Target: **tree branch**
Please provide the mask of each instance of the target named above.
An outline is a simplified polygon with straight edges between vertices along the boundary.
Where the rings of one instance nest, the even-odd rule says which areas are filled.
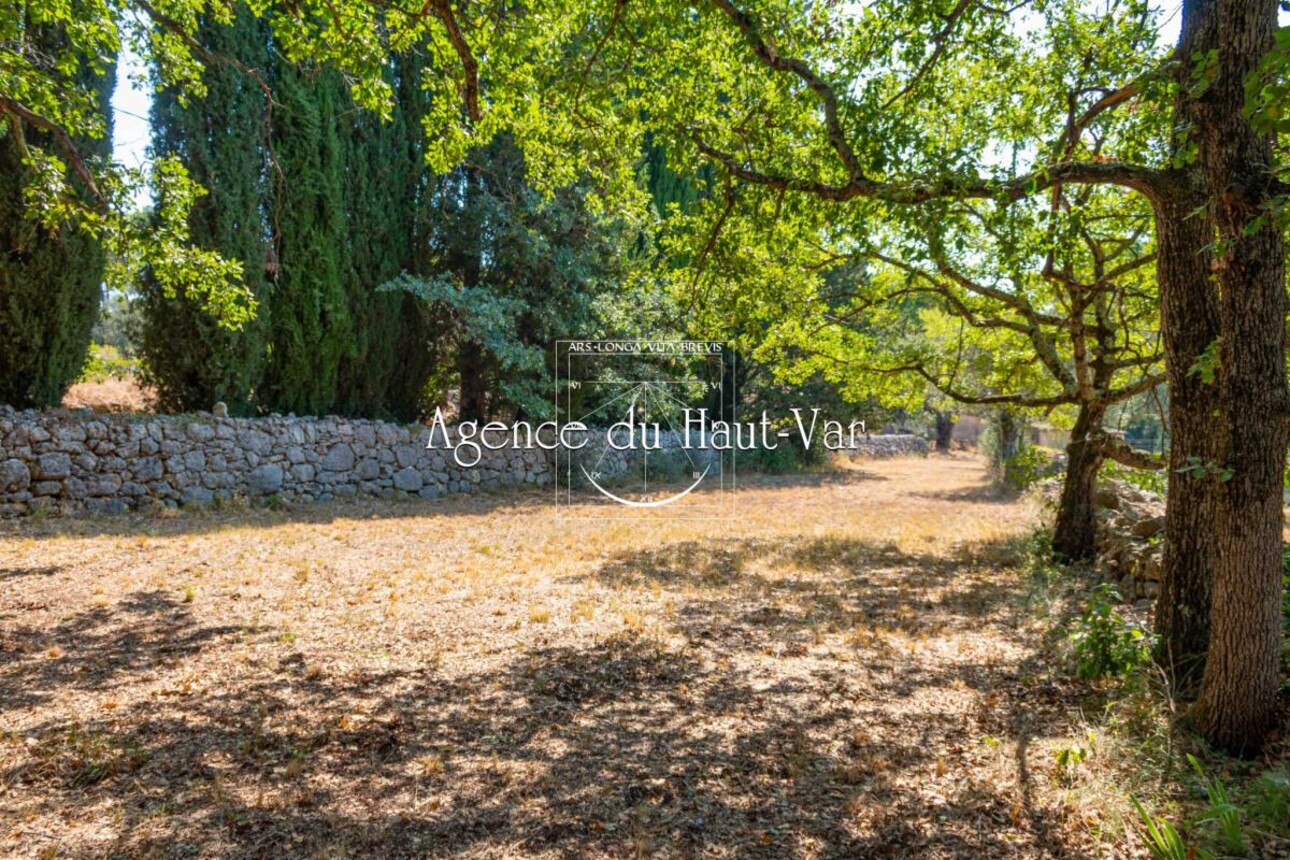
[[[605,46],[615,33],[618,26],[623,12],[627,4],[627,0],[615,0],[614,10],[610,21],[605,31],[597,42],[592,54],[587,61],[582,71],[581,77],[573,99],[574,111],[578,111],[582,96],[588,79]]]
[[[1120,186],[1137,191],[1151,200],[1157,199],[1165,174],[1154,169],[1114,161],[1100,162],[1075,161],[1053,164],[1010,179],[999,180],[976,177],[947,178],[931,181],[904,183],[878,183],[863,177],[842,183],[830,183],[761,170],[729,153],[714,147],[696,133],[690,136],[698,150],[720,164],[733,175],[746,182],[767,187],[810,194],[823,199],[842,202],[860,198],[875,199],[890,203],[912,205],[943,199],[989,199],[1012,203],[1061,183]]]
[[[856,156],[842,127],[839,112],[839,99],[834,89],[828,84],[808,65],[799,58],[783,56],[761,34],[759,28],[751,15],[735,6],[730,0],[713,0],[714,4],[724,12],[744,35],[750,44],[755,54],[766,66],[775,71],[791,73],[804,82],[820,99],[823,106],[826,130],[831,145],[841,161],[852,183],[863,180],[863,174]]]
[[[1101,452],[1104,457],[1131,468],[1147,470],[1159,470],[1166,466],[1165,461],[1159,456],[1143,450],[1133,448],[1122,438],[1108,434],[1103,439],[1101,445]]]
[[[135,0],[139,8],[143,11],[158,25],[179,38],[189,49],[196,53],[209,63],[226,65],[254,78],[271,103],[272,99],[271,89],[260,70],[245,64],[233,57],[213,52],[187,31],[179,21],[161,12],[148,0]]]
[[[1054,148],[1066,158],[1077,144],[1079,138],[1091,123],[1102,113],[1139,95],[1145,81],[1160,74],[1162,70],[1156,70],[1142,77],[1106,94],[1070,123]]]
[[[975,0],[960,0],[955,8],[945,17],[947,24],[933,36],[933,50],[929,56],[910,77],[906,84],[898,92],[882,105],[882,110],[886,110],[911,92],[931,70],[939,60],[946,48],[949,36],[960,19],[974,6],[980,6]]]
[[[693,135],[697,148],[745,181],[775,188],[805,192],[828,200],[847,200],[865,196],[893,203],[919,203],[942,198],[996,198],[1010,203],[1056,184],[1112,184],[1132,188],[1154,200],[1163,178],[1158,170],[1111,161],[1064,161],[1039,168],[1026,175],[1003,181],[990,181],[974,178],[907,184],[879,183],[866,177],[841,122],[838,92],[801,58],[783,55],[763,36],[754,17],[728,0],[711,0],[743,34],[758,59],[770,70],[795,75],[821,100],[826,134],[846,173],[847,182],[838,184],[768,173],[708,144],[698,134]],[[1086,111],[1089,123],[1100,112],[1134,95],[1117,91]]]
[[[52,134],[71,167],[80,178],[97,204],[104,207],[108,202],[98,187],[88,166],[66,130],[62,126],[31,110],[19,102],[6,96],[0,96],[0,109],[32,125],[43,129]]]
[[[465,39],[451,5],[451,0],[427,0],[427,5],[431,4],[436,16],[445,25],[449,39],[461,63],[464,77],[463,92],[467,115],[472,122],[478,123],[482,117],[479,101],[479,74],[478,63],[469,45]]]

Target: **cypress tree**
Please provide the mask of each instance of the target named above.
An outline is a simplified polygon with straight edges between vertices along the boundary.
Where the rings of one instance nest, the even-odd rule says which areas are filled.
[[[403,271],[420,271],[426,231],[419,210],[428,176],[424,163],[424,93],[418,83],[422,60],[413,56],[397,58],[390,70],[397,97],[393,119],[386,122],[352,103],[343,80],[334,71],[302,68],[271,52],[267,30],[243,6],[230,26],[202,25],[202,38],[216,51],[268,72],[275,97],[271,125],[266,125],[265,96],[255,78],[223,64],[206,68],[207,97],[182,105],[176,92],[162,92],[154,110],[154,150],[179,157],[209,193],[195,205],[189,224],[196,243],[244,261],[246,281],[260,301],[259,319],[239,332],[222,330],[187,296],[167,297],[151,282],[144,287],[144,350],[150,374],[167,408],[190,411],[223,399],[235,414],[263,410],[414,418],[436,359],[427,347],[432,315],[409,295],[377,289]]]
[[[678,174],[669,166],[665,149],[649,139],[646,144],[644,169],[646,185],[658,216],[665,218],[675,210],[683,214],[688,213],[695,202],[708,193],[713,174],[709,167],[704,167],[696,179]]]
[[[266,351],[268,281],[266,277],[266,97],[257,80],[228,64],[208,63],[202,73],[208,94],[181,104],[180,93],[170,88],[158,92],[152,109],[153,149],[158,156],[177,156],[187,168],[191,177],[209,192],[197,200],[188,219],[193,243],[242,262],[244,281],[260,303],[258,318],[235,332],[222,327],[202,308],[202,302],[180,293],[168,298],[150,277],[141,287],[142,312],[141,345],[146,374],[157,390],[162,408],[177,411],[208,409],[217,401],[224,401],[234,415],[253,412],[255,390],[263,370]],[[254,68],[264,69],[269,58],[266,27],[242,4],[228,26],[207,19],[199,25],[198,38],[216,54],[233,57]]]
[[[349,304],[346,256],[347,226],[345,215],[345,147],[339,128],[339,116],[349,105],[344,83],[334,70],[302,69],[284,61],[275,68],[274,89],[276,102],[272,132],[273,150],[277,165],[271,178],[272,200],[270,223],[278,266],[268,304],[270,347],[259,401],[274,411],[317,415],[335,412],[342,405],[339,390],[341,364],[351,355],[355,327]]]
[[[84,366],[101,299],[105,253],[95,237],[68,224],[50,230],[25,216],[24,189],[32,177],[23,163],[23,146],[60,154],[51,134],[28,126],[6,125],[0,132],[0,333],[0,401],[19,407],[55,406]],[[98,75],[84,58],[76,74],[83,83],[93,84],[104,125],[103,137],[73,139],[78,152],[88,160],[108,157],[111,147],[110,99],[115,85],[115,68]],[[60,30],[28,23],[27,36],[33,49],[54,57],[65,55],[68,41]],[[77,177],[69,171],[69,181],[78,192],[84,192]]]
[[[409,170],[398,158],[398,140],[403,132],[402,114],[397,111],[387,123],[365,111],[355,110],[345,128],[346,157],[345,210],[348,241],[344,278],[354,334],[338,370],[338,410],[347,414],[378,415],[384,412],[386,392],[398,358],[395,348],[399,326],[400,297],[390,293],[377,293],[376,288],[401,272],[409,255],[409,234],[405,227]]]
[[[417,245],[423,238],[418,230],[420,195],[426,179],[419,106],[422,95],[419,83],[420,62],[414,57],[402,57],[391,66],[391,82],[397,95],[392,116],[387,122],[352,105],[346,112],[346,171],[345,196],[348,242],[347,288],[354,336],[348,354],[341,359],[338,410],[351,415],[415,417],[422,386],[430,373],[425,346],[427,320],[406,293],[379,291],[379,287],[401,273],[418,270]]]
[[[428,208],[432,176],[425,162],[426,139],[423,121],[430,106],[428,95],[421,85],[421,76],[426,68],[424,57],[419,52],[395,58],[395,91],[403,121],[403,135],[399,142],[399,159],[410,169],[405,196],[402,200],[404,225],[408,239],[408,256],[402,268],[409,273],[424,275],[430,271],[430,242],[432,223]],[[416,418],[425,410],[428,381],[440,370],[444,358],[435,348],[447,323],[423,302],[412,295],[399,292],[399,328],[394,347],[397,359],[386,389],[386,409],[392,416],[405,420]]]

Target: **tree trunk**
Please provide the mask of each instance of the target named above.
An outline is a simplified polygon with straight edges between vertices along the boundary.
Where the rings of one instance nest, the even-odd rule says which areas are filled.
[[[1053,540],[1054,555],[1068,562],[1088,562],[1096,556],[1096,511],[1095,507],[1096,481],[1103,459],[1101,447],[1101,434],[1106,406],[1101,403],[1083,402],[1080,407],[1067,450],[1068,462],[1057,514]]]
[[[992,419],[995,438],[994,449],[991,453],[991,465],[998,479],[1007,484],[1012,479],[1009,463],[1021,448],[1021,423],[1017,416],[1007,408],[1000,408]]]
[[[1220,502],[1212,596],[1210,645],[1201,691],[1199,717],[1205,733],[1213,744],[1240,753],[1256,751],[1275,724],[1281,638],[1282,494],[1290,404],[1285,375],[1285,331],[1286,309],[1284,243],[1280,230],[1265,209],[1271,198],[1272,139],[1256,132],[1244,115],[1245,80],[1274,42],[1278,5],[1268,0],[1231,0],[1217,4],[1218,73],[1203,97],[1206,120],[1197,130],[1219,234],[1217,264],[1222,328],[1219,379],[1225,417],[1226,457],[1221,462]]]
[[[1210,271],[1211,220],[1203,214],[1204,198],[1184,177],[1177,193],[1157,203],[1158,272],[1167,373],[1170,391],[1168,479],[1165,535],[1160,594],[1157,601],[1155,623],[1159,644],[1157,659],[1170,676],[1177,691],[1184,695],[1194,691],[1201,677],[1209,641],[1210,594],[1217,519],[1217,482],[1213,477],[1193,468],[1194,463],[1215,462],[1221,453],[1221,435],[1215,429],[1219,393],[1216,385],[1190,370],[1219,335],[1217,295]]]
[[[1218,295],[1212,274],[1213,218],[1208,206],[1205,179],[1199,166],[1193,163],[1172,171],[1170,184],[1154,199],[1162,331],[1170,396],[1168,476],[1165,537],[1160,594],[1156,603],[1157,661],[1165,668],[1178,694],[1191,694],[1200,682],[1209,641],[1210,593],[1218,510],[1217,481],[1191,467],[1193,463],[1215,462],[1221,454],[1221,434],[1214,429],[1219,409],[1218,388],[1193,370],[1197,361],[1219,337]],[[1186,58],[1213,45],[1212,4],[1206,0],[1186,0],[1178,53]],[[1175,126],[1180,130],[1173,144],[1176,154],[1190,146],[1186,131],[1198,122],[1199,105],[1191,95],[1191,64],[1183,63],[1179,73]]]
[[[933,410],[936,436],[935,445],[936,451],[940,453],[950,453],[953,429],[955,425],[952,412]]]
[[[482,347],[472,340],[464,339],[458,344],[458,370],[460,382],[460,393],[459,416],[460,420],[483,422],[489,419],[487,358]]]

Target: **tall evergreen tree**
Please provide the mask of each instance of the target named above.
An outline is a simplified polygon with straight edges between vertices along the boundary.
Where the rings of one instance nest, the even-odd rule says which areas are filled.
[[[408,56],[392,60],[390,81],[398,99],[388,121],[355,105],[335,72],[301,69],[271,50],[268,29],[243,6],[230,24],[203,21],[200,34],[213,51],[271,74],[275,109],[268,115],[261,81],[227,63],[206,66],[207,97],[186,101],[173,89],[159,94],[154,111],[154,152],[179,158],[208,193],[195,205],[189,222],[196,243],[245,262],[244,276],[261,304],[257,321],[236,332],[221,326],[203,309],[200,297],[168,296],[151,280],[144,285],[144,356],[164,407],[176,410],[202,409],[221,399],[236,413],[266,410],[415,418],[424,382],[434,367],[426,347],[429,319],[424,307],[407,296],[378,289],[382,283],[418,267],[418,243],[425,240],[418,209],[426,184],[420,57]]]
[[[22,407],[57,406],[69,384],[78,376],[86,358],[101,299],[105,255],[100,243],[72,223],[50,228],[27,216],[24,190],[32,177],[23,160],[29,146],[56,152],[53,136],[10,115],[10,122],[0,130],[0,333],[0,402]],[[115,84],[114,65],[101,74],[83,57],[73,77],[92,94],[92,109],[101,119],[102,136],[79,135],[71,142],[91,164],[111,154],[110,98]],[[25,30],[29,50],[51,57],[66,57],[70,43],[62,29],[29,21]],[[81,192],[80,180],[69,170],[68,181]]]
[[[168,297],[152,277],[146,277],[141,290],[143,309],[140,347],[148,380],[156,387],[162,408],[177,411],[207,409],[220,400],[235,414],[250,414],[265,360],[268,308],[266,201],[266,94],[254,77],[221,62],[204,67],[205,97],[184,99],[182,93],[170,87],[157,93],[152,110],[154,155],[179,157],[193,179],[208,191],[195,204],[188,219],[193,243],[242,262],[244,282],[260,304],[257,319],[236,330],[223,326],[204,309],[204,298],[187,295],[182,289]],[[264,68],[268,61],[268,28],[241,3],[227,25],[205,18],[198,28],[198,38],[215,54],[235,58],[249,67]]]
[[[272,200],[270,223],[278,266],[268,304],[270,347],[259,399],[262,405],[275,411],[317,415],[336,411],[342,406],[338,393],[341,365],[352,352],[355,324],[349,304],[346,254],[347,228],[345,215],[346,149],[340,126],[340,114],[349,104],[342,77],[333,70],[304,69],[283,61],[277,65],[273,81],[276,106],[271,134],[275,166],[271,176]]]
[[[384,413],[387,390],[398,361],[396,350],[402,296],[387,292],[377,292],[377,287],[404,271],[411,253],[411,234],[407,223],[415,165],[410,165],[403,157],[405,129],[402,113],[397,110],[388,122],[368,112],[354,110],[344,124],[345,166],[344,200],[347,241],[344,280],[353,328],[348,350],[341,358],[337,376],[337,410],[348,414],[377,415]]]
[[[395,59],[395,89],[398,108],[403,118],[405,136],[402,141],[401,157],[415,167],[410,176],[404,213],[409,239],[409,255],[403,267],[409,273],[426,273],[430,264],[429,247],[431,224],[428,201],[433,176],[426,165],[427,139],[423,122],[431,106],[431,97],[422,86],[422,77],[428,69],[424,58],[418,51]],[[446,326],[442,316],[412,295],[403,294],[400,303],[398,336],[393,345],[398,358],[387,386],[387,409],[392,416],[407,420],[417,417],[427,404],[427,385],[432,376],[441,372],[444,356],[435,348],[439,341],[437,334]]]
[[[433,223],[424,275],[400,278],[396,285],[422,300],[429,311],[445,321],[436,347],[453,355],[461,395],[459,413],[462,418],[479,420],[505,414],[533,416],[550,412],[553,402],[548,347],[559,339],[596,336],[603,324],[597,302],[626,280],[627,249],[635,238],[624,226],[591,213],[583,203],[584,190],[575,186],[557,190],[549,200],[528,183],[524,158],[512,139],[503,136],[472,152],[464,165],[437,180],[428,204]]]
[[[654,143],[651,136],[647,136],[644,169],[644,179],[654,207],[659,217],[664,218],[673,213],[688,214],[695,202],[709,194],[714,171],[709,167],[702,168],[696,177],[684,176],[676,172],[668,162],[666,149],[660,144]]]
[[[425,95],[419,84],[423,61],[417,54],[394,58],[389,81],[396,95],[392,116],[384,121],[373,113],[352,106],[344,114],[346,176],[345,199],[348,245],[346,284],[354,334],[349,353],[342,359],[338,376],[338,410],[348,414],[413,418],[417,413],[426,380],[432,371],[434,358],[426,346],[431,334],[431,321],[424,308],[405,293],[379,290],[382,285],[404,272],[424,271],[425,219],[420,210],[428,180],[424,157],[424,130],[421,125]]]

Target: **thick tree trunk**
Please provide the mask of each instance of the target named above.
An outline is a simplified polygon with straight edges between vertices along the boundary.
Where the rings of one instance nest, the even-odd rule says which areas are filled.
[[[953,429],[955,425],[952,413],[933,409],[936,436],[935,443],[935,450],[940,453],[949,453],[951,448]]]
[[[1286,309],[1284,243],[1279,228],[1265,213],[1271,194],[1272,139],[1255,131],[1244,115],[1244,81],[1273,43],[1277,22],[1276,4],[1267,0],[1230,0],[1217,4],[1218,69],[1203,99],[1207,121],[1197,128],[1202,161],[1208,177],[1219,234],[1218,273],[1222,327],[1219,376],[1227,443],[1221,484],[1218,546],[1213,575],[1210,646],[1202,685],[1199,716],[1210,742],[1236,752],[1256,751],[1275,724],[1281,635],[1282,487],[1290,406],[1285,374],[1285,331]]]
[[[1180,694],[1191,694],[1200,682],[1209,641],[1210,595],[1218,513],[1217,481],[1191,467],[1196,463],[1216,462],[1222,451],[1221,433],[1215,431],[1219,413],[1219,389],[1202,374],[1193,371],[1197,361],[1220,335],[1217,289],[1212,274],[1213,217],[1209,209],[1205,179],[1200,166],[1182,159],[1186,165],[1173,171],[1168,185],[1154,198],[1161,322],[1170,395],[1167,512],[1161,585],[1154,618],[1159,642],[1157,657]],[[1186,0],[1178,53],[1188,58],[1215,45],[1212,0]],[[1190,131],[1200,120],[1200,105],[1192,96],[1191,63],[1183,62],[1179,68],[1174,149],[1179,155],[1191,147]]]
[[[1216,431],[1219,388],[1191,369],[1219,335],[1218,299],[1210,268],[1210,248],[1213,234],[1212,222],[1204,213],[1204,195],[1185,174],[1175,193],[1157,203],[1158,274],[1167,371],[1170,392],[1167,512],[1160,595],[1157,601],[1155,622],[1159,645],[1157,659],[1170,676],[1177,691],[1187,695],[1199,685],[1209,641],[1210,594],[1217,521],[1218,481],[1192,466],[1196,463],[1215,462],[1221,453],[1221,434]]]
[[[1097,477],[1103,460],[1101,440],[1105,406],[1100,403],[1081,403],[1067,450],[1067,467],[1058,509],[1053,539],[1054,555],[1061,559],[1071,563],[1091,561],[1096,553],[1096,515],[1095,502]]]

